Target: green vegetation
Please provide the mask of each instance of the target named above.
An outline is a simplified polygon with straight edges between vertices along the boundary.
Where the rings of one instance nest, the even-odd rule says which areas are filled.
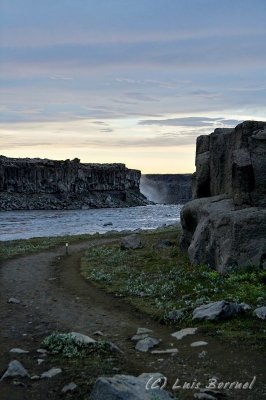
[[[103,341],[98,341],[94,343],[86,344],[78,342],[70,333],[61,333],[55,332],[44,338],[42,343],[42,347],[46,349],[52,354],[61,354],[62,356],[70,358],[75,357],[84,357],[91,353],[107,353],[111,351],[109,342]]]
[[[108,232],[100,235],[99,233],[91,234],[71,235],[52,237],[41,237],[26,239],[7,241],[0,242],[0,261],[12,258],[17,256],[29,254],[47,250],[51,249],[57,246],[64,245],[67,243],[72,244],[84,241],[94,240],[98,238],[111,238],[120,237],[126,234],[122,232]],[[167,231],[172,229],[171,227],[167,228],[157,229],[156,232],[159,232],[163,230],[167,232]]]
[[[68,243],[73,244],[78,242],[85,241],[94,240],[99,237],[98,233],[93,235],[87,234],[82,235],[66,236],[35,238],[0,242],[0,261],[21,255],[24,255],[38,252],[50,249],[60,245],[63,245],[68,242]],[[122,234],[117,233],[107,234],[100,236],[103,237],[114,237]]]
[[[95,382],[99,376],[111,376],[117,373],[121,370],[125,370],[124,360],[119,354],[115,354],[110,351],[110,345],[104,341],[98,341],[94,344],[81,344],[76,342],[70,334],[54,332],[45,338],[42,343],[42,347],[46,348],[49,352],[49,360],[55,365],[62,365],[62,357],[64,357],[63,367],[64,369],[64,380],[71,382],[75,382],[78,387],[73,395],[69,394],[66,398],[74,398],[77,400],[90,400],[90,393]]]
[[[8,241],[4,242],[0,242],[0,260],[8,259],[16,256],[39,252],[40,251],[47,250],[54,247],[58,245],[62,245],[74,239],[76,241],[83,240],[87,240],[92,237],[89,235],[82,235],[80,236],[76,236],[72,237],[70,236],[52,237],[36,238],[17,240]]]
[[[66,358],[64,361],[64,377],[66,381],[73,382],[78,386],[78,390],[72,394],[69,393],[65,398],[79,400],[89,400],[92,398],[90,394],[95,383],[98,377],[103,376],[112,376],[120,371],[125,371],[126,367],[122,361],[116,357],[105,354],[104,355],[97,353],[93,353],[88,356],[90,357],[74,358]],[[58,356],[53,356],[54,365],[60,365],[62,361]]]
[[[265,302],[265,289],[266,271],[253,268],[246,269],[242,271],[232,271],[228,274],[223,275],[205,266],[192,266],[184,255],[178,249],[178,232],[172,229],[167,232],[153,232],[141,234],[144,248],[135,250],[121,250],[119,243],[95,247],[87,251],[81,262],[81,272],[83,276],[108,292],[113,293],[117,296],[122,297],[142,311],[166,323],[174,323],[181,327],[195,325],[191,317],[193,308],[210,301],[225,300],[248,303],[252,306],[256,306],[260,297],[260,304]],[[225,336],[251,338],[254,332],[258,338],[263,332],[263,322],[252,316],[251,311],[244,315],[233,319],[235,320],[216,323],[202,323],[203,327],[208,327],[213,334]],[[156,248],[156,242],[167,238],[174,242],[174,246],[162,248]]]

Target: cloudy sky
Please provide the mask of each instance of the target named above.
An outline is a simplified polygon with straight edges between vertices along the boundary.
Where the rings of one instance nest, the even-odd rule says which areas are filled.
[[[0,123],[1,155],[18,157],[42,157],[60,159],[79,157],[83,162],[123,162],[132,168],[137,168],[147,173],[166,173],[189,172],[194,170],[195,139],[198,135],[212,132],[215,127],[231,127],[246,119],[266,119],[266,0],[39,0],[0,0],[0,80],[1,84]]]

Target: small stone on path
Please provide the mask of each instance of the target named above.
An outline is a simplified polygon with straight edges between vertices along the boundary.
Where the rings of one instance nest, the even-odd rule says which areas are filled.
[[[76,390],[78,386],[73,382],[70,383],[66,385],[62,388],[62,393],[72,392]]]
[[[191,345],[189,346],[193,347],[197,347],[204,346],[208,345],[208,343],[204,341],[198,341],[191,343]]]
[[[41,374],[41,378],[43,379],[44,378],[51,378],[61,373],[62,373],[62,369],[60,368],[51,368],[50,370],[46,371],[45,372]]]
[[[11,297],[10,299],[9,297],[8,303],[15,304],[19,304],[20,302],[20,300],[13,297]]]
[[[160,342],[158,339],[150,337],[147,337],[137,342],[135,349],[142,352],[147,352],[149,349],[154,347],[154,346],[159,344]]]
[[[19,348],[13,348],[8,352],[12,353],[21,354],[25,354],[30,352]]]
[[[174,348],[173,349],[159,350],[154,350],[150,352],[153,354],[173,354],[171,355],[178,353],[178,349]]]
[[[184,337],[188,335],[191,335],[196,333],[198,329],[199,328],[186,328],[182,329],[170,335],[176,338],[177,340],[181,340]]]
[[[144,339],[150,335],[147,334],[136,334],[138,335],[134,335],[131,339],[133,341],[138,341]]]
[[[146,328],[140,328],[142,327],[138,328],[136,334],[139,335],[144,334],[148,334],[154,332],[150,329]]]

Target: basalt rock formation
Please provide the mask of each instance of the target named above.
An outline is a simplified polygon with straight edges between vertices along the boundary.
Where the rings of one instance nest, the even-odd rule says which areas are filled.
[[[149,201],[140,193],[139,186],[141,173],[137,170],[128,169],[124,164],[82,164],[78,159],[62,161],[55,161],[46,159],[14,158],[8,158],[0,155],[0,210],[45,209],[69,209],[113,207],[124,207],[140,205],[146,205]]]
[[[191,200],[192,196],[191,180],[192,174],[147,174],[145,175],[141,175],[140,188],[141,192],[150,200],[156,203],[163,204],[183,204]]]
[[[183,229],[181,247],[187,249],[190,260],[194,264],[206,263],[220,271],[224,271],[231,267],[245,267],[251,265],[266,267],[266,122],[247,121],[238,125],[233,129],[217,129],[209,135],[199,136],[197,140],[196,157],[196,172],[193,176],[193,200],[185,205],[181,213],[181,222]]]

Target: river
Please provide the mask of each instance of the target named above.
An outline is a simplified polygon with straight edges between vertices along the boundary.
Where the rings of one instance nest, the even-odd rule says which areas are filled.
[[[103,233],[114,230],[118,231],[142,229],[152,229],[166,225],[177,224],[180,220],[180,211],[183,205],[164,205],[159,204],[141,207],[97,209],[83,210],[68,210],[14,211],[0,212],[0,240],[3,241],[19,239],[26,239],[34,237],[41,237],[84,234]]]

